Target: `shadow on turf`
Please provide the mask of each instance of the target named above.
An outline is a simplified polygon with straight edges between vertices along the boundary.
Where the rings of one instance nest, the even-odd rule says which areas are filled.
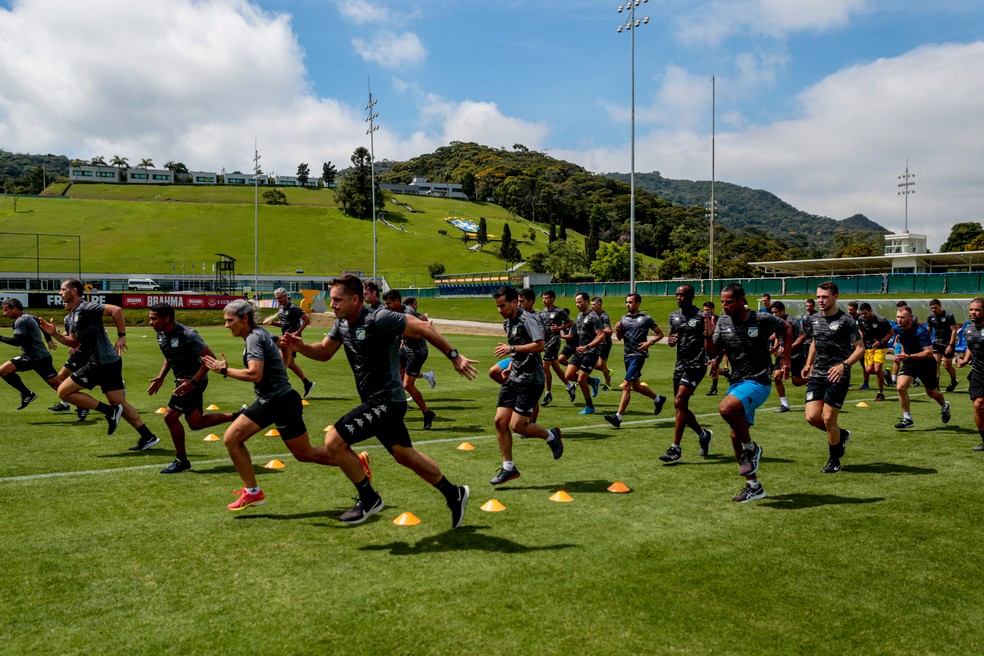
[[[604,493],[609,494],[608,487],[612,484],[612,480],[592,480],[588,481],[570,481],[560,484],[533,486],[511,485],[507,484],[494,487],[497,490],[545,490],[553,492],[560,490],[566,491],[570,493]]]
[[[887,500],[881,497],[867,498],[857,498],[826,494],[801,493],[773,496],[768,497],[761,503],[766,507],[776,509],[797,510],[829,505],[851,505],[877,503]]]
[[[539,551],[555,550],[575,548],[579,545],[565,543],[543,546],[529,546],[493,535],[480,533],[479,530],[491,528],[486,526],[463,526],[431,537],[425,538],[413,544],[400,541],[377,545],[368,545],[358,548],[363,551],[388,551],[391,556],[406,556],[467,550],[471,550],[500,553],[529,553]]]
[[[844,473],[872,474],[893,475],[926,475],[938,473],[936,469],[930,468],[917,467],[895,463],[890,463],[878,462],[876,463],[866,463],[856,464],[852,463],[843,469]]]

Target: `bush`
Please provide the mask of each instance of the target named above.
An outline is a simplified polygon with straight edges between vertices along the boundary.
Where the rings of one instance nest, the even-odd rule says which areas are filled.
[[[279,189],[272,189],[265,191],[262,195],[265,203],[271,205],[286,205],[288,204],[284,193]]]
[[[436,262],[428,265],[427,267],[431,277],[435,277],[441,275],[445,273],[446,269],[445,264]]]

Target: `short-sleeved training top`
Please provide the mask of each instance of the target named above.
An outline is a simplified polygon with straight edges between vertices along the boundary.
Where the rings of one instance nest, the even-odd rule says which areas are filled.
[[[594,310],[590,310],[586,313],[579,313],[575,322],[576,329],[578,340],[580,346],[587,346],[596,338],[597,334],[603,330],[603,325],[600,318]],[[600,343],[594,347],[586,349],[585,353],[595,354],[600,351]]]
[[[342,343],[349,363],[352,369],[360,399],[364,402],[406,403],[406,396],[400,379],[399,370],[398,344],[407,322],[405,314],[393,312],[384,308],[371,309],[364,306],[353,320],[343,319],[336,320],[327,338]]]
[[[176,322],[170,332],[157,332],[157,339],[158,345],[165,359],[169,364],[176,379],[191,379],[201,367],[202,359],[199,354],[208,347],[202,337],[194,330]]]
[[[800,319],[790,315],[786,315],[785,321],[790,324],[792,342],[794,342],[804,333],[805,329],[803,323]],[[803,342],[791,351],[790,357],[805,357],[806,353]],[[784,339],[784,335],[777,335],[778,342],[781,347],[785,348]]]
[[[816,353],[811,373],[811,377],[826,377],[831,367],[841,364],[850,356],[854,349],[853,343],[861,339],[857,324],[851,316],[842,310],[838,310],[829,317],[820,312],[815,313],[810,319]]]
[[[546,348],[556,345],[560,340],[560,336],[561,332],[555,332],[548,330],[552,326],[562,327],[570,321],[569,311],[555,306],[554,308],[549,310],[545,308],[539,311],[537,315],[542,325]]]
[[[724,348],[729,359],[732,375],[731,380],[732,384],[748,380],[766,385],[771,385],[771,374],[773,367],[769,344],[770,337],[777,333],[784,333],[786,321],[772,315],[749,311],[746,319],[736,321],[726,313],[721,316],[715,327],[713,341],[718,349]]]
[[[423,355],[427,355],[429,352],[426,340],[422,338],[402,337],[401,348],[414,354]],[[410,306],[403,306],[403,312],[407,315],[423,320],[422,316]]]
[[[979,374],[984,374],[984,323],[978,326],[972,322],[968,322],[964,328],[964,337],[967,347],[971,354],[971,369]]]
[[[807,352],[813,341],[813,337],[810,331],[810,319],[816,312],[812,314],[808,313],[804,313],[800,319],[802,328],[806,336],[803,345]]]
[[[676,353],[676,368],[691,369],[697,369],[705,367],[707,363],[707,357],[704,345],[704,313],[695,306],[685,309],[681,308],[669,313],[669,334],[677,334]]]
[[[519,308],[516,317],[502,321],[509,346],[520,346],[533,343],[544,339],[543,328],[538,316]],[[533,383],[542,383],[546,380],[542,365],[541,353],[518,353],[512,355],[512,363],[510,372],[509,381],[522,384]]]
[[[906,354],[911,355],[922,352],[925,347],[933,344],[928,330],[922,325],[918,323],[913,319],[909,330],[903,330],[900,326],[893,329]]]
[[[105,306],[93,302],[81,301],[73,311],[74,333],[75,337],[79,344],[79,350],[83,353],[82,361],[97,364],[107,364],[115,362],[121,359],[120,355],[116,352],[106,332],[103,320]]]
[[[649,332],[658,328],[657,322],[649,315],[642,311],[633,314],[624,314],[621,319],[624,350],[624,357],[648,357],[648,350],[642,352],[638,347],[647,340]]]
[[[602,323],[603,329],[607,329],[611,330],[612,326],[610,317],[607,312],[607,311],[603,310],[598,315]],[[606,335],[605,339],[602,343],[603,346],[611,346],[613,341],[611,335]]]
[[[28,360],[42,360],[51,357],[46,345],[44,336],[35,317],[24,312],[15,321],[13,325],[13,334],[24,358]]]
[[[929,329],[933,330],[933,343],[939,345],[948,345],[951,339],[952,327],[958,325],[954,316],[952,313],[944,311],[940,316],[936,316],[934,312],[930,312],[926,322]]]
[[[243,365],[248,366],[248,361],[263,361],[263,374],[261,380],[254,383],[254,388],[257,402],[266,403],[291,391],[291,387],[284,362],[274,338],[262,327],[256,326],[245,336],[245,345],[243,353]]]
[[[873,317],[870,321],[865,319],[862,314],[857,320],[858,326],[862,333],[863,342],[866,349],[874,349],[874,341],[879,341],[879,348],[885,348],[890,338],[893,334],[893,330],[890,322],[886,319],[876,314],[872,313]]]
[[[295,332],[301,327],[303,315],[305,314],[304,310],[295,304],[288,301],[287,305],[278,307],[278,321],[282,324],[280,326],[282,334],[289,332]]]

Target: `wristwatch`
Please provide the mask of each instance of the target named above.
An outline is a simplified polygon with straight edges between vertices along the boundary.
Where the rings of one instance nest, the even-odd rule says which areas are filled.
[[[459,354],[457,350],[453,348],[452,348],[450,352],[447,355],[448,359],[453,360],[457,358]]]
[[[219,372],[223,377],[227,377],[227,375],[228,367],[222,367]]]
[[[516,347],[517,346],[514,345],[510,346],[510,353],[513,355],[517,354],[516,353]]]

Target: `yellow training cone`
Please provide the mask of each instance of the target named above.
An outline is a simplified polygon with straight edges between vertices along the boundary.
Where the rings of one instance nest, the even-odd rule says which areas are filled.
[[[333,429],[334,427],[333,425],[329,424],[324,430],[324,432],[327,432]]]
[[[410,512],[404,512],[397,517],[392,523],[399,526],[413,526],[421,523],[420,519]]]
[[[166,409],[165,407],[161,407],[154,412],[157,414],[162,414],[166,413]]]
[[[203,440],[204,441],[219,441],[221,438],[217,435],[213,433],[212,434],[208,434]]]
[[[863,408],[868,408],[869,406],[866,402],[862,401],[858,403],[857,403],[856,407]]]
[[[476,450],[474,446],[467,442],[463,442],[456,447],[457,450],[468,451]]]
[[[649,387],[647,382],[642,381],[644,382],[640,382],[640,385],[645,387]]]
[[[265,436],[273,437],[277,437],[281,435],[280,434],[278,430],[274,428],[275,429],[271,429],[265,433]]]
[[[273,459],[266,464],[263,468],[272,469],[282,469],[286,467],[285,463],[278,459]]]
[[[569,494],[562,490],[560,490],[550,497],[551,501],[567,503],[565,502],[572,502],[573,498]]]
[[[491,499],[483,505],[481,506],[481,510],[488,512],[499,512],[505,510],[505,506],[495,499]]]
[[[618,493],[626,493],[631,491],[622,481],[617,481],[611,485],[607,488],[609,492]]]
[[[304,399],[302,399],[302,404],[303,406],[307,406],[311,403]]]
[[[214,404],[211,404],[204,409],[208,410],[220,410],[219,406],[213,403]]]

